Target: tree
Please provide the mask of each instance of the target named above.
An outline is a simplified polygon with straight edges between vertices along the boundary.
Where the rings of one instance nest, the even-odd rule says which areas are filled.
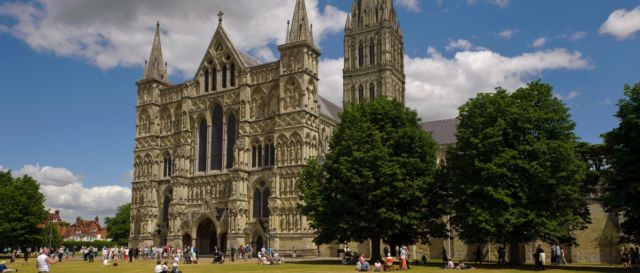
[[[40,191],[40,187],[36,180],[28,176],[14,178],[10,171],[4,172],[0,171],[0,214],[3,218],[0,222],[0,242],[10,246],[14,249],[19,246],[34,246],[42,243],[42,223],[45,221],[47,213],[44,208],[45,197]]]
[[[43,229],[42,228],[42,233],[41,237],[42,237],[41,245],[46,246],[53,247],[51,248],[56,249],[62,245],[62,238],[58,229],[54,223],[47,223]]]
[[[622,215],[624,219],[621,226],[624,235],[622,239],[627,242],[640,244],[640,166],[637,162],[640,162],[640,82],[631,87],[627,85],[623,88],[625,97],[618,102],[618,110],[615,116],[619,119],[618,127],[603,135],[607,154],[607,161],[609,168],[605,175],[602,201],[607,209]]]
[[[447,175],[454,199],[455,215],[450,219],[461,239],[470,243],[494,242],[511,244],[510,263],[520,263],[518,244],[535,240],[550,242],[571,242],[571,231],[585,228],[590,218],[585,199],[589,191],[584,184],[585,165],[580,159],[576,149],[577,139],[573,131],[575,126],[564,104],[552,95],[552,89],[550,85],[536,81],[511,93],[499,88],[493,93],[480,94],[460,107],[460,123],[456,131],[457,143],[448,155]]]
[[[130,233],[130,219],[131,203],[127,203],[119,207],[114,217],[105,217],[105,223],[107,228],[108,236],[115,243],[119,245],[127,245]]]
[[[419,240],[426,241],[429,235],[444,236],[444,225],[439,219],[444,213],[445,203],[440,201],[442,188],[437,187],[434,177],[436,170],[436,146],[430,134],[422,130],[418,124],[419,120],[415,112],[403,107],[400,103],[383,98],[367,103],[347,106],[341,116],[341,123],[337,125],[330,143],[330,150],[325,159],[309,161],[301,176],[300,187],[304,203],[301,207],[302,213],[307,216],[311,226],[317,230],[316,244],[349,241],[362,242],[370,238],[372,246],[372,260],[380,259],[380,240],[393,244],[411,244]]]

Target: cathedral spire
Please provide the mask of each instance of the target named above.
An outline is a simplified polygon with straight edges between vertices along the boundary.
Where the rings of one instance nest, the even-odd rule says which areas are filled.
[[[287,43],[294,43],[300,41],[307,41],[313,45],[313,41],[312,32],[309,23],[305,2],[304,0],[297,0],[292,21],[291,22],[291,26],[287,35]]]
[[[167,75],[166,64],[163,60],[162,50],[160,38],[160,25],[157,21],[155,35],[150,55],[145,67],[144,74],[144,79],[156,79],[162,81],[167,81]]]

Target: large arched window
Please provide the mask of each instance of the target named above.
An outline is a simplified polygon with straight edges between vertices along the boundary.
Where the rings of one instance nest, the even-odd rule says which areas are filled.
[[[358,56],[358,60],[359,66],[360,68],[364,66],[364,47],[362,41],[359,42]]]
[[[369,99],[372,100],[375,98],[375,87],[373,83],[371,83],[369,87]]]
[[[217,89],[217,71],[216,67],[213,67],[212,72],[212,79],[211,90],[214,91]]]
[[[226,161],[226,168],[229,169],[233,168],[234,160],[234,147],[236,143],[237,129],[237,121],[235,116],[232,112],[227,119],[227,138]]]
[[[169,154],[166,154],[164,158],[163,165],[163,177],[171,177],[173,174],[175,167],[175,162]]]
[[[358,98],[360,103],[363,102],[364,102],[364,89],[363,85],[360,85],[359,88],[358,94]]]
[[[212,116],[212,123],[211,146],[211,170],[221,170],[222,168],[223,134],[223,111],[221,105],[215,105]]]
[[[265,181],[261,181],[255,189],[253,196],[253,219],[269,219],[270,213],[268,206],[268,200],[270,196],[270,189],[266,185]]]
[[[198,171],[203,172],[201,171],[206,171],[206,163],[207,141],[207,132],[208,126],[206,120],[203,119],[200,123],[199,127],[198,148]]]
[[[227,86],[227,67],[225,64],[222,69],[222,88],[226,88]]]
[[[369,53],[370,65],[375,65],[375,48],[374,41],[371,41],[371,42],[369,46]]]
[[[236,83],[235,76],[235,64],[233,63],[231,63],[230,68],[230,86],[233,87],[234,87]]]
[[[205,69],[204,74],[204,90],[205,92],[209,91],[209,70],[207,69]]]

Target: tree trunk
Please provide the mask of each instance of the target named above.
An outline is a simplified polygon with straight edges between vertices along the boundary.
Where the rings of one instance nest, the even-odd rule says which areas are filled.
[[[518,242],[510,242],[509,245],[509,264],[514,265],[519,265],[523,263],[521,259],[520,250],[520,243]]]
[[[371,257],[370,259],[372,264],[379,260],[382,261],[380,253],[380,240],[379,236],[375,236],[371,238]]]

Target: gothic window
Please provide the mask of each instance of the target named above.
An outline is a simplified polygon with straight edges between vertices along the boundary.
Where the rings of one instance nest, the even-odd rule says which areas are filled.
[[[269,161],[270,159],[270,149],[268,144],[264,144],[263,147],[264,154],[263,152],[264,159],[263,160],[264,166],[269,166],[271,165]]]
[[[361,69],[364,65],[364,47],[362,42],[361,40],[359,44],[358,55],[358,60],[359,66]]]
[[[222,69],[222,88],[226,88],[227,86],[227,67],[225,64]]]
[[[257,147],[254,145],[252,148],[252,166],[253,168],[257,167]]]
[[[171,177],[173,174],[175,167],[175,162],[169,154],[168,154],[164,156],[163,173],[163,177]]]
[[[211,150],[211,170],[221,170],[222,168],[223,134],[223,113],[221,105],[216,105],[213,111],[212,119]]]
[[[217,68],[213,67],[212,72],[212,79],[211,90],[214,91],[217,89]]]
[[[204,72],[204,90],[206,93],[209,89],[209,71],[207,68]]]
[[[354,87],[352,87],[351,94],[351,102],[354,103],[355,103],[357,98],[356,96],[356,92]]]
[[[258,148],[257,153],[257,165],[258,167],[262,167],[263,165],[263,152],[262,145],[260,144],[258,144],[257,147]]]
[[[207,140],[207,128],[208,126],[206,120],[203,119],[200,123],[199,127],[198,150],[198,171],[202,172],[207,170],[206,169],[206,162]]]
[[[364,90],[363,85],[360,85],[359,87],[358,96],[359,102],[363,102],[364,100]]]
[[[369,87],[369,96],[370,100],[373,100],[375,97],[375,87],[373,83],[371,83]]]
[[[237,123],[235,115],[232,112],[227,119],[227,137],[226,164],[226,168],[229,169],[233,168],[234,160],[234,147],[236,143],[237,127]]]
[[[369,46],[369,53],[370,65],[375,65],[375,46],[373,41],[372,40]]]
[[[230,86],[233,87],[234,87],[236,83],[235,74],[236,73],[235,64],[233,63],[231,63],[230,68]]]
[[[266,185],[264,181],[261,181],[255,189],[253,195],[253,219],[264,219],[269,218],[270,212],[268,206],[268,200],[270,196],[270,189]]]
[[[271,165],[275,165],[275,147],[274,143],[271,143],[269,148],[270,150],[270,161]]]

